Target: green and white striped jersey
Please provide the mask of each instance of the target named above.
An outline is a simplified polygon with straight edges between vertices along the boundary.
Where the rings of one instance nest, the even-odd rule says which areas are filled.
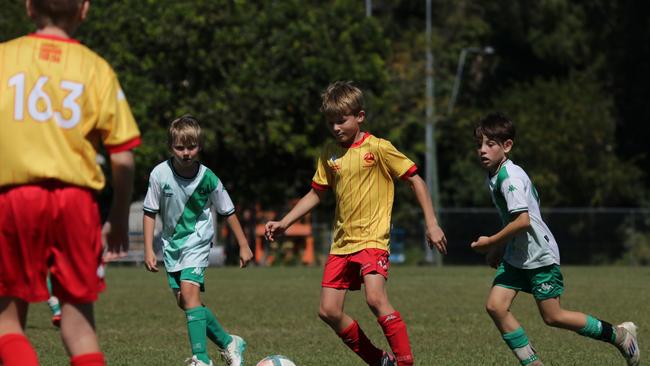
[[[171,159],[157,165],[150,174],[149,185],[144,202],[144,211],[159,214],[163,223],[162,234],[164,264],[168,272],[174,272],[191,267],[207,267],[209,252],[214,233],[214,224],[211,210],[212,206],[219,215],[229,215],[235,212],[234,206],[220,179],[208,168],[201,164],[195,177],[187,179],[175,173]]]
[[[525,269],[532,269],[554,264],[560,264],[560,258],[557,244],[550,230],[542,220],[538,194],[531,180],[522,168],[515,164],[510,159],[502,164],[496,175],[487,179],[493,202],[498,209],[504,226],[513,220],[517,213],[528,211],[531,226],[528,230],[518,233],[507,245],[504,260],[514,267]]]

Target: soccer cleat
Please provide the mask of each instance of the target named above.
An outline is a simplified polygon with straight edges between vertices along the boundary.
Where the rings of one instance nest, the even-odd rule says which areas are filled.
[[[61,315],[59,314],[55,315],[51,318],[52,325],[58,328],[60,327],[61,317]]]
[[[617,330],[621,331],[620,336],[621,334],[620,341],[617,336],[615,344],[621,353],[626,359],[628,366],[638,366],[640,363],[640,352],[637,339],[637,326],[631,322],[625,322],[618,325]]]
[[[396,366],[396,362],[395,357],[388,353],[384,351],[379,363],[378,366]]]
[[[185,365],[188,366],[213,366],[213,362],[211,360],[209,364],[207,364],[200,360],[199,360],[195,355],[190,358],[185,360]]]
[[[227,345],[225,349],[220,350],[221,356],[223,360],[227,366],[239,366],[243,365],[244,360],[243,353],[246,348],[246,342],[240,337],[232,334],[232,341]]]

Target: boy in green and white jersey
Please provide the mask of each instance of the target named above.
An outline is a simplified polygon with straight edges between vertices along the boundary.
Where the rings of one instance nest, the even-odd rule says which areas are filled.
[[[179,306],[186,314],[188,331],[193,357],[187,360],[190,366],[214,365],[207,354],[207,336],[218,346],[227,365],[239,366],[243,364],[243,354],[246,344],[242,338],[227,333],[209,309],[202,305],[200,295],[204,288],[204,272],[209,263],[208,258],[214,232],[214,226],[211,207],[220,215],[227,216],[226,220],[236,237],[240,250],[240,267],[245,267],[253,256],[235,212],[234,206],[222,183],[212,171],[198,161],[201,138],[201,130],[197,120],[187,115],[173,121],[169,129],[169,146],[172,153],[172,158],[157,165],[150,174],[149,186],[144,202],[144,213],[143,224],[145,251],[145,265],[149,271],[158,272],[157,261],[153,248],[155,217],[160,213],[163,225],[162,234],[164,263],[167,273],[168,282],[173,291]]]
[[[503,222],[503,229],[491,236],[481,236],[470,245],[478,252],[487,254],[487,263],[498,270],[486,303],[486,308],[505,341],[522,365],[543,365],[520,324],[510,312],[511,304],[519,291],[531,293],[534,297],[543,320],[547,325],[575,331],[581,335],[611,343],[617,347],[629,365],[639,365],[640,355],[636,334],[637,326],[631,322],[625,322],[617,326],[583,313],[566,310],[561,307],[560,297],[564,290],[558,247],[552,234],[542,219],[539,206],[539,197],[535,188],[525,171],[508,159],[515,137],[515,127],[508,118],[500,114],[490,114],[480,121],[474,132],[478,153],[481,163],[488,173],[488,183],[494,204],[498,209]]]
[[[489,177],[488,182],[493,202],[498,210],[504,227],[510,222],[511,218],[523,213],[527,213],[531,225],[528,230],[517,233],[506,247],[503,261],[515,267],[523,269],[532,269],[555,264],[560,265],[560,257],[557,244],[550,230],[542,220],[537,191],[525,171],[507,158],[501,165],[497,173]],[[556,288],[547,291],[560,290]]]

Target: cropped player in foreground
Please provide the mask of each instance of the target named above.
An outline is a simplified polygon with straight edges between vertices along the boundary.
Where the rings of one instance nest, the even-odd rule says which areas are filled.
[[[201,147],[201,129],[197,120],[189,116],[184,116],[173,121],[169,127],[168,142],[173,157],[157,165],[150,174],[149,186],[144,202],[144,214],[143,223],[146,267],[149,271],[158,272],[157,261],[153,248],[153,239],[156,214],[161,214],[164,260],[168,282],[177,300],[178,306],[186,313],[188,333],[193,355],[187,362],[193,366],[214,365],[207,353],[207,336],[219,347],[222,357],[228,366],[239,366],[243,364],[243,354],[246,344],[242,338],[227,333],[210,310],[201,303],[200,292],[204,291],[204,272],[209,263],[208,259],[214,233],[214,222],[210,208],[214,207],[217,213],[225,217],[239,244],[240,267],[244,268],[253,256],[235,212],[235,208],[220,179],[208,168],[197,161]]]
[[[617,326],[583,313],[566,310],[561,307],[560,297],[564,290],[558,247],[552,234],[541,217],[538,193],[524,170],[507,158],[513,146],[515,135],[515,127],[509,119],[499,114],[490,114],[480,121],[474,132],[478,153],[481,163],[488,173],[488,184],[494,203],[499,211],[504,226],[502,230],[491,236],[481,236],[470,245],[477,252],[487,254],[488,264],[497,269],[493,285],[487,299],[486,308],[505,341],[522,365],[543,365],[523,329],[510,311],[511,305],[519,291],[531,293],[534,297],[543,320],[547,325],[574,331],[581,335],[613,344],[617,347],[630,365],[639,365],[640,353],[636,336],[636,325],[631,322],[625,322]]]
[[[24,333],[28,303],[45,301],[49,298],[46,280],[49,272],[52,283],[52,292],[61,302],[61,336],[72,366],[105,365],[104,357],[99,347],[94,326],[93,304],[104,287],[102,227],[95,195],[105,184],[104,176],[96,160],[98,146],[103,146],[110,156],[114,194],[111,208],[103,233],[108,247],[106,257],[110,259],[124,255],[128,249],[128,219],[134,167],[132,149],[140,144],[139,132],[114,72],[105,60],[70,37],[88,13],[89,1],[75,0],[28,0],[26,4],[29,17],[36,23],[38,29],[35,33],[0,44],[0,154],[2,161],[0,172],[0,308],[0,364],[7,366],[34,366],[38,364],[37,355]]]
[[[413,365],[414,361],[405,323],[389,301],[386,289],[389,265],[389,241],[395,177],[410,184],[423,211],[426,225],[426,237],[430,246],[446,254],[446,238],[438,224],[426,185],[417,173],[416,165],[400,152],[389,142],[360,130],[365,118],[362,91],[351,83],[338,81],[330,85],[322,96],[321,112],[325,115],[327,125],[336,141],[327,145],[320,155],[310,190],[285,217],[278,221],[270,221],[265,225],[266,237],[271,241],[321,202],[326,191],[332,189],[336,197],[335,225],[330,253],[323,275],[319,315],[339,336],[344,343],[369,365]],[[349,290],[359,290],[363,282],[365,289],[366,300],[388,340],[394,356],[375,347],[362,330],[357,322],[344,312],[345,296]]]

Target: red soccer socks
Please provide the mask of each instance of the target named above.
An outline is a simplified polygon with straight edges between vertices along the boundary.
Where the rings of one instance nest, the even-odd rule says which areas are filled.
[[[21,334],[6,334],[0,338],[0,364],[7,366],[38,366],[37,354],[26,337]]]
[[[399,312],[396,311],[392,313],[378,318],[378,321],[396,358],[398,366],[410,366],[414,364],[414,361],[407,332],[406,324],[403,321]]]
[[[369,365],[373,365],[377,364],[383,355],[383,351],[375,347],[359,326],[357,321],[354,321],[350,326],[338,334],[345,344]]]
[[[103,353],[98,352],[96,353],[89,353],[75,356],[71,358],[70,363],[71,366],[106,366]]]

